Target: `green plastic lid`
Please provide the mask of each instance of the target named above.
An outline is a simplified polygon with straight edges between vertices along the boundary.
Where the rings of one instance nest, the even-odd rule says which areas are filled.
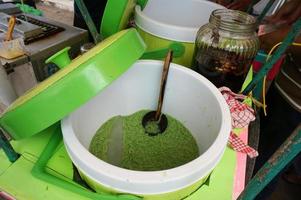
[[[83,55],[75,59],[67,66],[56,73],[16,100],[0,118],[0,126],[15,139],[20,139],[29,137],[45,129],[56,122],[60,120],[85,103],[95,96],[132,66],[135,61],[139,59],[144,52],[146,47],[139,35],[135,29],[127,29],[116,34],[108,38]]]
[[[128,27],[129,22],[132,15],[134,11],[134,7],[139,4],[143,9],[145,6],[148,0],[117,0],[119,1],[113,0],[108,0],[106,5],[102,19],[100,30],[101,35],[105,38],[106,38]]]

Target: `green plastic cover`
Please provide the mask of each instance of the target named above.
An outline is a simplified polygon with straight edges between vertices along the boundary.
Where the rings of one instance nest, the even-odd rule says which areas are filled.
[[[142,9],[144,8],[148,0],[108,0],[106,5],[102,19],[100,30],[101,35],[105,38],[106,38],[128,27],[130,19],[134,12],[134,8],[136,5],[140,5]]]
[[[108,38],[86,53],[73,60],[69,65],[62,69],[52,76],[41,83],[14,102],[0,118],[0,126],[16,140],[29,137],[45,129],[56,122],[60,120],[85,103],[95,96],[132,66],[135,61],[139,59],[144,52],[146,47],[143,41],[135,29],[127,29],[116,34]]]

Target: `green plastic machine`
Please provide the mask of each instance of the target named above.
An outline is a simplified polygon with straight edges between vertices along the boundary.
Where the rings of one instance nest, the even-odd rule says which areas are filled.
[[[68,49],[65,49],[51,57],[47,62],[54,62],[60,67],[60,71],[44,81],[15,101],[0,118],[1,135],[0,142],[1,147],[0,152],[0,199],[37,200],[43,199],[48,200],[73,199],[84,200],[88,199],[111,200],[121,200],[142,199],[141,197],[130,194],[124,194],[96,193],[82,180],[67,154],[63,143],[60,125],[60,120],[75,110],[95,96],[132,66],[138,59],[147,57],[146,48],[144,42],[136,29],[119,30],[126,28],[131,12],[125,12],[121,15],[116,15],[117,10],[131,10],[137,1],[120,0],[117,5],[115,1],[109,1],[104,16],[104,20],[108,19],[107,23],[102,22],[101,33],[101,39],[106,38],[89,51],[71,61],[68,57]],[[209,178],[200,188],[196,188],[186,199],[192,200],[207,199],[232,199],[236,161],[236,153],[228,147],[222,159]],[[108,17],[108,11],[114,9],[114,17]],[[147,1],[138,1],[143,6]],[[165,50],[159,53],[164,54]]]
[[[142,198],[129,194],[120,194],[94,193],[81,179],[67,154],[62,141],[60,126],[60,120],[96,95],[128,69],[133,63],[141,57],[145,50],[145,44],[135,29],[128,29],[117,33],[98,44],[93,49],[71,61],[65,60],[60,63],[61,70],[43,82],[15,101],[0,118],[0,127],[14,140],[8,141],[1,130],[0,173],[0,188],[2,196],[7,195],[21,200],[34,199],[74,199],[118,199],[125,200]],[[192,193],[187,199],[198,199],[209,196],[216,200],[222,197],[232,198],[233,183],[236,160],[235,152],[227,148],[223,159],[203,186]],[[59,60],[61,55],[66,55],[66,50],[64,54],[58,53],[49,60]]]

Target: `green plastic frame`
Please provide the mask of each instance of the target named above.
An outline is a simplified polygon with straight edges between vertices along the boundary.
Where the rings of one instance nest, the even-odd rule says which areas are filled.
[[[54,154],[62,139],[61,129],[59,125],[55,125],[53,126],[57,126],[56,129],[53,134],[49,140],[49,141],[40,155],[31,172],[33,176],[41,180],[54,185],[75,193],[93,200],[142,200],[140,199],[142,198],[131,195],[126,194],[124,195],[115,195],[107,194],[101,193],[103,194],[93,192],[74,182],[69,182],[47,173],[45,169],[47,164],[49,160]]]
[[[242,94],[247,95],[249,94],[264,77],[272,68],[273,66],[278,60],[285,52],[287,48],[291,45],[299,33],[301,29],[301,18],[299,18],[293,25],[291,29],[282,43],[277,49],[268,61],[264,63],[260,70],[249,85],[242,91]]]

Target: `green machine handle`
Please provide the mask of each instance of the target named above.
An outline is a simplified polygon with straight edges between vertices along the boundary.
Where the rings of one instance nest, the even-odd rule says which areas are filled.
[[[281,172],[300,152],[301,148],[301,123],[287,139],[278,149],[271,157],[261,168],[251,180],[247,185],[244,190],[236,200],[254,200],[259,193],[273,180],[273,178]]]
[[[61,69],[70,64],[71,62],[71,60],[69,56],[68,52],[71,48],[72,47],[67,47],[63,49],[53,55],[46,60],[45,63],[47,64],[51,63],[51,62],[55,64]]]
[[[258,0],[252,0],[252,1],[249,5],[246,11],[248,14],[252,14],[253,8],[254,5],[260,1]]]
[[[262,20],[263,20],[267,13],[270,9],[274,3],[276,1],[274,0],[269,0],[269,1],[266,5],[263,10],[257,18],[257,25],[261,24]],[[252,14],[253,8],[254,5],[260,1],[258,0],[252,0],[252,1],[249,5],[246,11],[248,14]]]
[[[266,15],[268,11],[269,11],[273,4],[274,4],[275,0],[269,0],[269,1],[262,12],[261,13],[257,18],[257,24],[260,24]]]
[[[262,21],[266,15],[267,13],[270,9],[273,4],[274,4],[275,0],[269,0],[269,1],[265,7],[264,8],[260,15],[257,18],[257,24],[259,25]],[[246,12],[250,14],[252,14],[253,8],[254,5],[260,1],[258,0],[252,0],[252,1],[248,7]]]
[[[43,181],[56,186],[60,187],[77,194],[90,199],[97,200],[141,200],[142,198],[132,195],[125,194],[117,195],[108,194],[102,193],[97,193],[89,190],[78,184],[74,182],[69,182],[63,179],[61,179],[48,173],[47,173],[45,169],[50,158],[53,156],[62,140],[62,136],[60,128],[59,123],[52,126],[56,126],[55,130],[48,143],[45,147],[43,151],[40,155],[31,172],[33,176]]]
[[[83,0],[75,0],[75,2],[80,11],[82,16],[83,16],[84,20],[85,21],[92,36],[95,44],[96,44],[102,41],[102,37],[98,32],[95,23],[93,21]]]
[[[296,36],[300,33],[301,27],[301,18],[299,18],[293,25],[290,31],[285,38],[282,43],[268,61],[264,63],[264,64],[260,70],[249,85],[243,90],[242,94],[247,95],[252,91],[255,87],[272,68],[273,66],[278,60],[285,52],[288,47],[292,44]]]
[[[13,148],[8,140],[0,128],[0,146],[3,150],[7,157],[11,163],[15,162],[20,156]]]
[[[161,59],[165,57],[169,50],[172,50],[173,52],[173,57],[176,58],[182,56],[185,52],[185,47],[184,45],[180,43],[175,42],[171,44],[167,47],[166,48],[158,49],[151,51],[146,52],[142,55],[141,59]]]

